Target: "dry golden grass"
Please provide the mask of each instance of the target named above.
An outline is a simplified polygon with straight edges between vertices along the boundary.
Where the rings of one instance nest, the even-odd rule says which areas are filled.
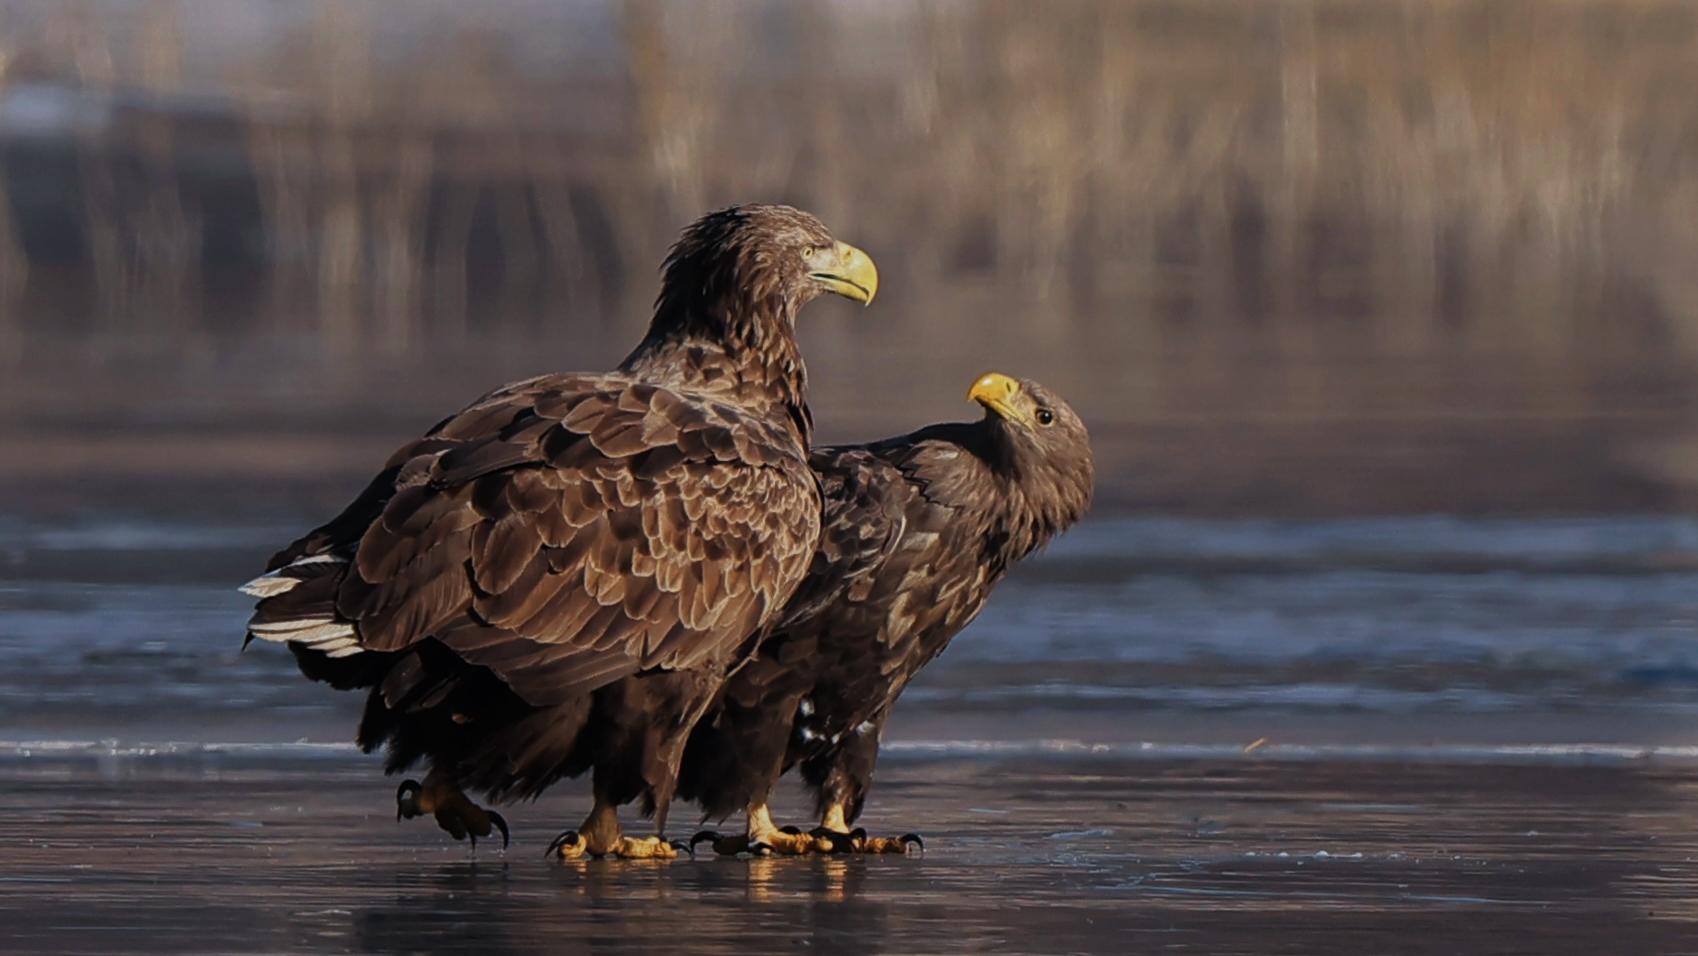
[[[195,184],[196,153],[216,147],[168,110],[175,96],[223,104],[247,164],[271,305],[254,314],[313,319],[337,341],[365,335],[401,348],[432,332],[488,327],[492,297],[550,302],[580,317],[640,318],[659,251],[681,224],[706,207],[742,199],[795,200],[882,255],[907,308],[937,316],[928,335],[958,335],[973,302],[1016,301],[1031,313],[1017,335],[1082,334],[1105,347],[1394,352],[1507,351],[1558,356],[1698,345],[1698,20],[1698,9],[1680,0],[1285,0],[1100,0],[797,4],[609,0],[568,22],[537,3],[409,5],[405,18],[380,5],[9,0],[0,4],[0,57],[32,81],[58,82],[129,104],[105,136],[76,143],[80,209],[70,209],[106,320],[223,329],[233,316],[198,307],[199,291],[227,259],[203,253],[209,208],[225,198]],[[537,59],[532,19],[554,30],[599,29],[616,48],[601,62]],[[0,215],[0,293],[15,297],[26,273],[15,224]],[[220,27],[259,22],[268,41],[219,56]]]

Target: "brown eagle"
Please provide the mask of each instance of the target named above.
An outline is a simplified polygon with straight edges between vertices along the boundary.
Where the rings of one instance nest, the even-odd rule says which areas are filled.
[[[968,395],[987,409],[982,421],[936,425],[872,444],[823,448],[811,455],[825,499],[823,525],[808,575],[755,655],[728,679],[687,746],[679,796],[701,804],[706,818],[721,819],[737,809],[747,812],[747,832],[738,838],[703,831],[690,842],[712,841],[720,853],[844,851],[893,852],[921,842],[917,836],[869,838],[859,829],[849,832],[866,799],[883,727],[902,689],[976,616],[1009,567],[1082,518],[1092,498],[1093,466],[1087,431],[1075,412],[1055,394],[1034,382],[992,373],[977,379]],[[777,779],[797,763],[817,802],[822,824],[810,832],[774,826],[766,804]]]
[[[259,598],[248,637],[288,643],[305,675],[340,688],[370,688],[357,742],[368,752],[386,744],[388,773],[427,762],[424,783],[404,782],[396,793],[400,817],[430,813],[456,838],[508,831],[504,820],[466,798],[469,789],[498,802],[535,796],[559,778],[593,771],[594,809],[582,826],[555,841],[562,856],[674,857],[677,845],[622,835],[616,808],[639,798],[663,835],[685,741],[730,667],[744,659],[806,573],[821,519],[818,483],[806,461],[812,436],[805,368],[793,334],[798,309],[823,291],[870,303],[878,284],[874,265],[862,251],[835,240],[815,217],[789,207],[750,205],[715,212],[690,225],[670,252],[648,334],[614,372],[550,374],[498,388],[402,447],[342,514],[280,551],[245,591]]]

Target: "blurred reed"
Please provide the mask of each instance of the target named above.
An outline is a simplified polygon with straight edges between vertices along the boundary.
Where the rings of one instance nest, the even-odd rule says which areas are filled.
[[[91,295],[95,329],[226,332],[280,323],[405,349],[432,338],[538,321],[536,311],[499,303],[546,301],[548,314],[587,322],[640,320],[660,251],[683,221],[734,199],[785,199],[808,207],[876,253],[939,339],[958,334],[977,305],[1011,293],[1030,303],[1029,334],[1087,334],[1133,350],[1183,342],[1267,350],[1595,352],[1698,345],[1698,7],[1660,0],[1374,2],[1370,0],[1117,0],[690,4],[645,0],[557,6],[517,0],[491,5],[195,0],[5,0],[0,10],[0,133],[11,204],[0,203],[0,303],[24,337],[65,329],[60,308],[20,308],[34,296]],[[62,137],[15,128],[44,102],[64,112]],[[253,294],[246,308],[205,307],[230,290]]]

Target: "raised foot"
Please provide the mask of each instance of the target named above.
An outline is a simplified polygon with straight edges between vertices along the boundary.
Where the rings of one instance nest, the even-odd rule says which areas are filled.
[[[479,837],[488,837],[498,830],[503,838],[502,850],[506,849],[511,841],[509,827],[502,814],[474,804],[458,787],[428,778],[424,784],[409,779],[402,782],[396,791],[397,821],[431,814],[442,829],[458,840],[468,839],[474,850]]]
[[[873,837],[868,835],[865,829],[858,827],[847,833],[819,827],[812,831],[816,839],[829,839],[842,848],[835,851],[859,854],[904,854],[924,851],[924,841],[918,834],[909,833],[896,837]]]
[[[598,849],[591,846],[589,835],[577,830],[568,830],[555,837],[545,852],[545,857],[563,860],[610,857],[629,860],[648,859],[671,860],[691,851],[691,847],[659,836],[639,838],[620,836],[612,844]]]

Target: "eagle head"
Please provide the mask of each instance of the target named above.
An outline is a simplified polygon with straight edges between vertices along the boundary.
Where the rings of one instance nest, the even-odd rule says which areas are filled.
[[[786,205],[749,204],[729,207],[704,215],[684,231],[667,258],[655,318],[695,323],[744,318],[780,322],[792,327],[799,309],[824,291],[867,304],[877,292],[877,270],[868,254],[834,238],[822,222],[810,214]]]
[[[1089,508],[1093,493],[1094,467],[1088,432],[1082,420],[1061,397],[1037,382],[991,371],[975,380],[967,396],[987,409],[981,426],[992,436],[997,467],[1010,482],[1018,498],[1035,547],[1078,521]]]

